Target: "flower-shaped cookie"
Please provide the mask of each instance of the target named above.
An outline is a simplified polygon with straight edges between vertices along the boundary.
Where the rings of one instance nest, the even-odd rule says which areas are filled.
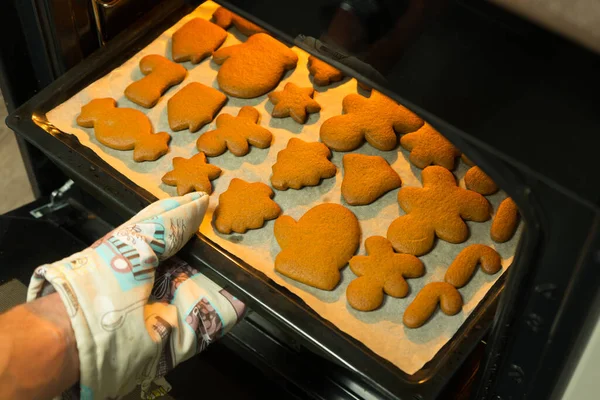
[[[163,183],[172,186],[177,186],[177,192],[179,196],[194,191],[206,192],[208,194],[212,193],[212,186],[210,181],[215,179],[220,176],[221,172],[220,168],[216,166],[208,164],[204,153],[199,153],[188,159],[177,157],[173,158],[173,170],[166,173],[162,178]]]
[[[308,117],[308,113],[316,113],[320,111],[321,107],[313,98],[314,92],[314,88],[302,88],[289,81],[285,86],[283,91],[278,91],[269,93],[268,97],[274,105],[272,116],[278,118],[290,117],[300,124],[304,124]]]

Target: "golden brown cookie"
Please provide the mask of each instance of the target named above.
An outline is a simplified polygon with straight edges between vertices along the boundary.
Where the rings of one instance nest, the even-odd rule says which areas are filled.
[[[215,116],[227,101],[227,97],[216,89],[209,87],[198,82],[191,82],[180,90],[167,101],[167,110],[169,125],[172,131],[178,131],[190,128],[190,132],[195,132],[213,120]]]
[[[430,125],[425,122],[423,126],[417,131],[404,135],[400,140],[401,146],[410,152],[410,161],[416,166],[421,169],[431,165],[439,165],[450,170],[454,169],[456,157],[460,156],[460,151]]]
[[[479,263],[482,270],[487,274],[492,275],[497,273],[502,268],[500,256],[497,251],[488,246],[481,244],[473,244],[463,249],[456,257],[447,270],[445,276],[445,281],[458,289],[466,285],[472,277]]]
[[[387,236],[396,251],[416,255],[421,255],[431,251],[435,236],[450,243],[460,243],[467,240],[469,231],[467,226],[463,219],[480,222],[490,219],[490,206],[487,200],[481,194],[458,187],[453,174],[448,170],[439,166],[429,166],[422,171],[423,188],[411,187],[404,187],[399,190],[398,199],[400,206],[406,213],[392,222],[388,229]]]
[[[499,243],[503,243],[511,239],[516,231],[519,217],[518,208],[515,202],[510,197],[505,199],[500,203],[493,220],[490,233],[492,240]]]
[[[367,256],[357,255],[350,259],[349,264],[351,269],[358,277],[351,282],[347,288],[346,295],[349,304],[354,308],[361,311],[371,311],[381,306],[384,293],[393,297],[401,298],[408,295],[409,287],[405,278],[417,278],[423,276],[425,272],[424,264],[416,257],[412,255],[395,253],[390,243],[386,238],[379,236],[371,236],[365,242]]]
[[[340,151],[350,151],[359,147],[365,140],[375,148],[385,151],[394,149],[398,143],[396,133],[402,134],[418,130],[423,124],[423,120],[409,110],[377,91],[373,91],[369,99],[357,94],[347,95],[343,101],[343,115],[333,117],[325,121],[320,128],[321,141],[333,150]]]
[[[277,218],[281,212],[279,205],[272,200],[274,194],[271,188],[267,185],[261,182],[249,183],[237,178],[233,178],[230,183],[228,189],[219,196],[219,204],[215,210],[214,215],[214,224],[216,229],[223,234],[228,234],[232,232],[243,233],[250,229],[257,229],[262,227],[267,220],[271,220]]]
[[[478,167],[474,166],[469,169],[465,175],[464,179],[466,188],[470,190],[474,191],[483,195],[490,195],[497,192],[499,189],[493,180]]]
[[[336,173],[336,168],[334,164],[329,161],[331,154],[330,150],[323,144],[318,142],[308,143],[296,138],[291,138],[288,143],[286,148],[280,151],[277,156],[277,160],[272,169],[271,183],[274,188],[280,190],[287,190],[288,188],[297,189],[307,186],[316,186],[324,179],[333,177]]]
[[[227,37],[227,32],[221,27],[201,18],[195,18],[189,21],[174,33],[172,37],[172,59],[177,62],[182,62],[189,61],[196,65],[209,56],[224,43]]]
[[[250,106],[245,106],[240,109],[237,117],[227,114],[222,114],[217,117],[216,122],[216,129],[205,133],[200,136],[197,141],[197,147],[199,151],[205,152],[207,156],[212,157],[222,155],[227,149],[237,157],[246,155],[249,151],[249,145],[261,148],[266,148],[271,145],[272,135],[270,131],[257,124],[260,116],[258,111],[254,108]]]
[[[256,33],[266,32],[264,29],[253,23],[230,11],[220,6],[213,14],[213,18],[216,24],[222,28],[227,29],[233,24],[236,28],[239,31],[246,36],[250,36]]]
[[[340,81],[344,78],[343,72],[312,55],[308,57],[308,68],[310,73],[313,77],[313,82],[318,86],[326,86],[332,83]]]
[[[212,185],[210,181],[215,179],[221,175],[221,168],[207,163],[206,157],[203,153],[199,153],[188,159],[180,157],[173,158],[173,169],[165,174],[162,178],[162,182],[170,186],[177,186],[177,191],[178,195],[183,195],[195,191],[205,192],[208,194],[212,194]]]
[[[272,116],[278,118],[290,117],[300,124],[304,124],[308,117],[308,113],[316,113],[320,111],[321,107],[313,98],[314,92],[314,88],[302,88],[289,81],[285,86],[283,91],[272,92],[268,94],[269,99],[274,105],[272,112]]]
[[[297,55],[289,48],[267,34],[259,33],[250,37],[246,42],[217,50],[213,55],[213,61],[221,66],[217,75],[217,79],[220,89],[231,96],[242,98],[252,98],[260,96],[275,88],[287,70],[295,69],[298,59]]]
[[[289,216],[281,216],[275,221],[274,233],[281,250],[275,260],[275,270],[284,275],[305,284],[324,290],[333,290],[340,280],[340,269],[345,266],[358,248],[360,239],[360,227],[357,219],[353,213],[341,205],[330,203],[315,206],[305,213],[297,222]]]
[[[401,186],[401,180],[399,176],[390,166],[385,159],[379,156],[369,156],[355,153],[343,155],[344,175],[341,188],[342,195],[347,203],[351,205],[365,205],[373,202],[386,193]]]
[[[117,150],[134,150],[133,157],[135,162],[154,161],[168,152],[170,137],[166,132],[152,133],[153,129],[150,121],[142,111],[129,108],[118,108],[115,100],[111,98],[104,98],[91,100],[87,105],[83,106],[80,114],[77,118],[77,124],[86,128],[94,128],[96,139],[104,145]]]
[[[434,313],[439,303],[442,311],[447,315],[455,315],[462,309],[463,303],[462,296],[455,287],[445,282],[432,282],[423,287],[412,302],[406,309],[403,317],[403,321],[406,327],[411,328],[418,328],[425,324]]]
[[[151,108],[155,106],[160,98],[169,88],[182,82],[186,78],[187,71],[184,67],[171,61],[164,57],[159,55],[147,55],[141,59],[139,64],[140,70],[145,76],[141,79],[130,84],[125,90],[125,96],[131,101],[145,108]]]

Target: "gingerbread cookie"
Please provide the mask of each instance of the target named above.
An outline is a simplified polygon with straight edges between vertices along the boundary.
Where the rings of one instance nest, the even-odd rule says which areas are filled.
[[[215,116],[227,101],[227,97],[219,91],[198,82],[191,82],[180,90],[167,101],[167,110],[169,125],[172,131],[178,131],[190,128],[190,132],[195,132],[213,120]]]
[[[178,195],[183,195],[193,191],[200,191],[208,194],[212,194],[212,185],[210,181],[215,179],[220,176],[221,172],[220,168],[216,166],[208,164],[204,153],[199,153],[188,159],[176,156],[173,160],[173,165],[174,169],[166,173],[162,178],[162,182],[170,186],[176,186]]]
[[[217,79],[220,89],[231,96],[242,98],[252,98],[260,96],[274,89],[287,70],[295,69],[298,59],[297,55],[288,47],[266,34],[260,33],[252,36],[244,43],[219,49],[213,55],[213,61],[221,66],[217,75]]]
[[[227,149],[236,156],[245,156],[249,151],[249,145],[261,148],[268,148],[271,144],[273,133],[257,124],[260,116],[258,111],[254,108],[250,106],[245,106],[240,109],[237,117],[227,114],[222,114],[217,117],[216,122],[216,129],[205,133],[200,136],[197,141],[197,147],[199,151],[203,151],[210,157],[218,156],[224,153]]]
[[[172,37],[172,59],[177,62],[182,62],[189,61],[194,64],[197,64],[209,56],[224,43],[227,37],[227,33],[223,28],[201,18],[195,18],[189,21],[174,33]]]
[[[342,104],[344,115],[335,116],[325,121],[320,128],[320,135],[322,142],[332,149],[338,151],[350,151],[359,147],[365,140],[375,148],[385,151],[394,149],[398,143],[396,133],[403,134],[417,130],[423,125],[423,120],[406,108],[398,104],[391,99],[374,90],[369,98],[356,94],[351,94],[345,97]]]
[[[231,180],[228,189],[219,196],[219,204],[214,213],[214,224],[216,229],[221,233],[228,234],[232,232],[243,233],[250,229],[257,229],[262,227],[267,220],[271,220],[277,218],[281,212],[279,205],[272,200],[274,194],[271,188],[267,185],[261,182],[249,183],[237,178]]]
[[[392,222],[388,229],[387,236],[396,251],[416,255],[423,255],[432,249],[435,236],[450,243],[460,243],[467,240],[469,231],[467,226],[463,219],[480,222],[490,219],[490,206],[487,200],[481,195],[475,192],[463,189],[457,186],[454,176],[449,170],[438,166],[429,166],[422,171],[423,188],[411,187],[404,187],[399,190],[398,199],[400,206],[406,213]]]
[[[401,298],[408,295],[409,287],[405,278],[417,278],[423,276],[425,272],[424,264],[416,257],[412,255],[395,253],[389,241],[382,236],[371,236],[365,242],[367,256],[358,255],[351,258],[349,262],[351,270],[359,277],[351,281],[346,291],[348,303],[354,308],[361,311],[371,311],[381,306],[384,293],[393,297]]]
[[[463,303],[462,296],[455,287],[445,282],[432,282],[423,287],[412,302],[406,309],[403,318],[403,322],[407,328],[418,328],[425,324],[434,313],[439,303],[443,313],[450,316],[457,314],[462,309]]]
[[[305,284],[324,290],[332,290],[340,281],[340,269],[345,266],[358,248],[360,239],[360,227],[357,219],[353,213],[341,205],[330,203],[326,203],[313,207],[302,216],[297,222],[289,216],[281,216],[275,221],[274,233],[281,250],[275,260],[275,270],[284,275]]]
[[[358,154],[347,154],[343,156],[344,175],[341,188],[342,195],[347,203],[351,205],[365,205],[373,202],[386,193],[401,186],[401,180],[399,176],[390,166],[385,159],[379,156],[370,156]]]
[[[272,116],[278,118],[290,117],[300,124],[304,124],[308,117],[308,113],[316,113],[320,111],[321,107],[313,98],[314,92],[314,88],[302,88],[289,81],[285,86],[283,91],[277,91],[268,94],[269,99],[274,105]]]
[[[118,108],[115,100],[111,98],[104,98],[91,100],[87,105],[83,106],[80,114],[77,118],[77,124],[86,128],[94,128],[96,139],[104,145],[117,150],[134,150],[133,157],[135,162],[154,161],[168,152],[170,137],[168,133],[162,132],[154,134],[150,120],[141,111],[129,108]]]
[[[287,147],[278,153],[276,162],[272,168],[273,173],[271,177],[271,183],[274,188],[279,190],[296,189],[300,189],[305,186],[316,186],[324,179],[333,177],[336,173],[336,168],[334,164],[329,161],[331,154],[330,150],[323,144],[318,142],[308,143],[296,138],[291,138],[288,143]]]
[[[344,78],[342,71],[311,55],[308,59],[308,68],[310,73],[313,77],[313,82],[318,86],[326,86],[332,83],[340,81]]]
[[[257,25],[226,9],[220,6],[213,14],[213,18],[216,24],[222,28],[227,29],[233,24],[238,31],[247,36],[250,36],[256,33],[262,33],[266,31]]]
[[[460,151],[430,125],[425,122],[423,126],[417,131],[404,135],[400,140],[401,146],[410,152],[410,161],[416,166],[421,169],[431,165],[439,165],[450,170],[454,169],[456,157],[460,156]]]
[[[141,79],[130,84],[125,90],[125,96],[131,101],[145,108],[151,108],[155,106],[160,98],[169,88],[182,82],[186,78],[187,71],[184,67],[171,61],[164,57],[159,55],[147,55],[141,59],[139,64],[140,70],[145,76]]]
[[[505,199],[500,203],[493,220],[490,233],[492,240],[499,243],[503,243],[511,239],[517,229],[519,216],[518,212],[518,208],[515,202],[510,197]]]
[[[490,195],[497,192],[499,189],[493,180],[478,167],[474,166],[469,169],[465,175],[464,179],[466,188],[470,190],[474,191],[483,195]]]
[[[463,249],[457,256],[447,270],[445,276],[445,281],[457,288],[460,288],[466,285],[472,277],[478,264],[480,264],[482,270],[487,274],[492,275],[497,273],[502,268],[500,256],[497,251],[488,246],[481,244],[473,244]]]

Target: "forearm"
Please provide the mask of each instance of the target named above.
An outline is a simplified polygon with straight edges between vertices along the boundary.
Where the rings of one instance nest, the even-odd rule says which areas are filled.
[[[18,306],[0,315],[0,398],[50,398],[58,395],[79,380],[79,362],[76,343],[70,321],[59,295],[55,293],[29,303]]]

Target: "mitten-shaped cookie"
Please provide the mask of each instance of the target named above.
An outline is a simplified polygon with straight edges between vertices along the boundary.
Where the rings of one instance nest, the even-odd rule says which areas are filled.
[[[287,70],[295,69],[298,59],[296,54],[286,46],[265,33],[259,33],[252,36],[244,43],[219,49],[213,55],[213,61],[221,66],[217,75],[217,79],[220,89],[231,96],[242,98],[253,98],[264,94],[275,88]]]
[[[467,240],[469,231],[467,226],[463,219],[480,222],[490,219],[490,206],[487,200],[481,195],[475,192],[463,189],[457,186],[454,176],[449,170],[438,166],[429,166],[422,171],[423,188],[411,187],[404,187],[399,190],[398,199],[400,206],[407,214],[395,219],[388,229],[387,236],[396,251],[416,255],[421,255],[430,251],[436,236],[441,239],[453,243],[460,243]]]
[[[130,84],[125,90],[125,96],[133,102],[143,107],[148,108],[154,107],[160,98],[169,88],[182,82],[185,78],[187,71],[184,67],[171,61],[164,57],[159,55],[147,55],[140,60],[139,66],[141,71],[145,76],[141,79]]]
[[[281,216],[275,221],[274,233],[281,250],[275,260],[275,267],[276,271],[290,278],[311,286],[325,290],[333,290],[340,280],[340,269],[346,265],[359,246],[360,234],[360,229],[358,221],[354,214],[346,208],[338,204],[326,203],[314,207],[304,214],[297,222],[289,216]]]
[[[439,165],[450,170],[454,169],[456,157],[460,156],[460,151],[430,125],[425,122],[423,126],[417,131],[404,135],[400,140],[400,145],[410,152],[410,161],[419,168],[424,168],[430,165]]]

